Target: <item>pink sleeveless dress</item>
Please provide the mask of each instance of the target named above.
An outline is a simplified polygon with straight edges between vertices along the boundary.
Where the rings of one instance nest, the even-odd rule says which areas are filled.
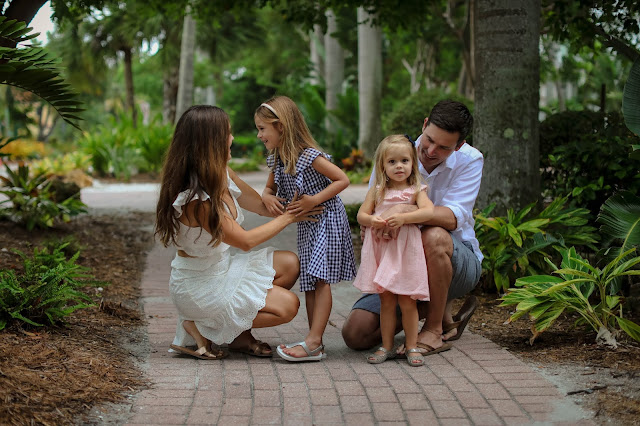
[[[391,240],[377,239],[371,227],[366,228],[361,254],[361,263],[355,279],[353,285],[364,293],[380,293],[387,291],[399,295],[407,295],[416,300],[429,300],[429,291],[426,262],[419,227],[413,223],[401,227],[398,231],[397,238]],[[403,190],[387,189],[383,202],[376,206],[374,214],[379,215],[395,204],[415,204],[415,189],[411,187]],[[422,190],[427,189],[424,185]]]

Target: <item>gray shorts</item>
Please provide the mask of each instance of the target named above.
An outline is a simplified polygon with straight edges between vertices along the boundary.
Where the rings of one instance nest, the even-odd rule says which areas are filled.
[[[476,256],[470,243],[466,241],[462,242],[452,235],[453,245],[452,264],[453,270],[452,280],[448,294],[448,300],[451,300],[462,297],[473,290],[479,281],[482,270],[481,263]],[[378,314],[380,313],[380,299],[378,294],[366,294],[359,298],[351,309],[361,309]]]

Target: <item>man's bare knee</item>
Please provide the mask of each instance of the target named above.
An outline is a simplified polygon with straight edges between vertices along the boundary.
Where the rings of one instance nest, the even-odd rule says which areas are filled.
[[[353,309],[349,315],[342,328],[342,336],[345,343],[350,349],[359,350],[369,349],[377,343],[372,343],[379,334],[379,315],[360,309]]]

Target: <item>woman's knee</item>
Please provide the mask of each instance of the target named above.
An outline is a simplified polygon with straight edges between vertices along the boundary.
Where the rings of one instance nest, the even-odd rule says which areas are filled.
[[[300,303],[299,299],[293,292],[286,290],[282,296],[281,316],[285,322],[289,322],[293,320],[297,314],[299,309]]]
[[[289,280],[295,281],[299,275],[300,269],[299,259],[296,254],[290,251],[276,251],[274,254],[274,269],[276,269],[276,275],[285,277]]]

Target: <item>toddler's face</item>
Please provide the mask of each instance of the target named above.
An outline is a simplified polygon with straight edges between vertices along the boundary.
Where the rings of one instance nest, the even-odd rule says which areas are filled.
[[[411,151],[413,148],[408,142],[407,144],[393,145],[387,150],[384,160],[384,171],[391,181],[400,183],[405,181],[411,175],[413,164],[411,155]]]
[[[263,143],[267,149],[271,150],[280,147],[281,143],[281,132],[276,128],[276,124],[281,124],[279,123],[268,123],[264,121],[258,117],[255,117],[255,124],[258,131],[257,136]]]

